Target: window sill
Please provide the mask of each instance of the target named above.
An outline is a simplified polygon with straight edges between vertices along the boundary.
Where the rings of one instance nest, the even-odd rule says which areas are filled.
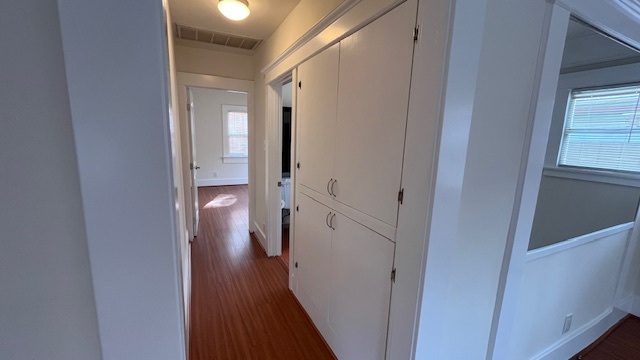
[[[558,167],[545,167],[543,171],[543,175],[546,176],[563,178],[587,181],[634,187],[640,187],[640,175],[603,171],[583,169]]]
[[[248,163],[248,157],[228,156],[224,156],[223,158],[222,156],[223,163],[227,164],[231,164]]]

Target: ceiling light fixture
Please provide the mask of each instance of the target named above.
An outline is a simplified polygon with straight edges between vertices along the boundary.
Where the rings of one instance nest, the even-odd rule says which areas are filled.
[[[248,17],[250,13],[247,0],[220,0],[218,4],[218,8],[221,13],[226,17],[232,20],[237,21],[242,20]]]

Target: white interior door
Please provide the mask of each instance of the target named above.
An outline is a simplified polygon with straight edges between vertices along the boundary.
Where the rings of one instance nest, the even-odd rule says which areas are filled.
[[[301,166],[297,171],[298,180],[300,184],[327,196],[331,196],[329,192],[329,182],[333,176],[334,164],[334,150],[336,131],[336,115],[338,83],[339,44],[336,44],[310,59],[298,67],[297,99],[298,143],[298,160]]]
[[[330,259],[332,230],[329,225],[330,218],[334,214],[331,209],[303,194],[299,194],[298,206],[299,210],[296,215],[296,232],[295,261],[299,264],[295,270],[298,281],[297,297],[320,331],[326,334],[326,321],[330,267]]]
[[[334,228],[331,248],[328,315],[327,319],[330,330],[326,337],[336,356],[342,360],[377,360],[385,358],[390,298],[392,285],[390,276],[392,271],[395,247],[394,243],[369,229],[338,213],[331,223]]]
[[[199,212],[198,191],[196,183],[197,170],[201,167],[197,166],[196,157],[195,127],[193,96],[190,87],[188,90],[187,108],[189,119],[189,128],[190,134],[189,139],[190,143],[189,145],[191,150],[190,153],[191,155],[189,167],[191,171],[190,181],[191,183],[191,193],[193,208],[193,237],[197,236],[199,223]]]
[[[415,2],[407,2],[340,42],[340,62],[336,140],[335,173],[336,182],[334,188],[336,200],[395,227],[397,222],[398,194],[400,190],[413,49],[413,32],[415,21]]]

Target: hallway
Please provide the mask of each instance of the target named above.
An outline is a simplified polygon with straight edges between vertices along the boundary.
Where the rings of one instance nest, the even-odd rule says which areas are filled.
[[[258,243],[248,232],[248,187],[244,186],[199,187],[200,219],[200,231],[192,246],[192,287],[191,320],[189,346],[190,360],[229,359],[333,359],[332,354],[288,289],[286,271],[277,258],[268,258]]]

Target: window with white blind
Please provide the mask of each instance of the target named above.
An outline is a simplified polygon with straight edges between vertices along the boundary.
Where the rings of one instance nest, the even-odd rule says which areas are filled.
[[[246,162],[248,155],[248,118],[246,106],[226,105],[222,105],[223,115],[223,128],[224,162]]]
[[[613,171],[640,173],[640,85],[626,85],[599,89],[573,90],[570,95],[565,120],[565,124],[558,161],[558,165]]]

